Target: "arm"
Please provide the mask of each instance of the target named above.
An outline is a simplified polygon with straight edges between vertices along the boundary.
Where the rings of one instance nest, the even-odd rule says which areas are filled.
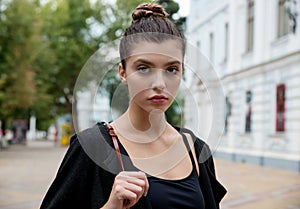
[[[116,176],[113,174],[104,170],[92,161],[82,148],[76,136],[72,137],[70,146],[63,160],[56,176],[43,201],[40,209],[74,208],[89,208],[98,209],[101,207],[104,209],[122,209],[124,205],[128,208],[135,204],[148,191],[148,182],[145,174],[141,172],[121,172]],[[125,199],[131,201],[124,202]]]
[[[98,208],[95,206],[106,200],[103,192],[101,179],[99,176],[101,175],[101,171],[94,162],[90,160],[81,147],[76,136],[73,136],[71,140],[70,146],[61,164],[56,176],[45,197],[40,208],[42,209],[73,208]],[[95,195],[97,194],[97,200]]]

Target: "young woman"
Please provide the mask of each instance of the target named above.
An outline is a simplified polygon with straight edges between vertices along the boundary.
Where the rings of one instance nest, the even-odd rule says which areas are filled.
[[[167,18],[167,14],[160,5],[152,3],[139,5],[132,14],[133,19],[132,24],[125,32],[121,40],[120,47],[121,62],[118,67],[120,77],[123,83],[127,85],[130,99],[129,107],[123,115],[109,124],[103,122],[72,137],[69,149],[52,184],[43,201],[40,209],[60,208],[125,209],[123,208],[150,209],[217,209],[221,200],[226,192],[223,186],[216,180],[213,159],[207,145],[189,130],[172,126],[165,119],[164,113],[170,106],[174,100],[182,78],[185,47],[184,38],[171,21]]]

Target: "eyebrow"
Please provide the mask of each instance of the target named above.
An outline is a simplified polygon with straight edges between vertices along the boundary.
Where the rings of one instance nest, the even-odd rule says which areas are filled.
[[[153,66],[156,64],[145,59],[139,58],[141,59],[137,59],[134,63],[134,64],[141,63],[148,65]],[[181,65],[182,63],[180,61],[174,60],[175,61],[170,61],[165,64],[165,66],[177,64]]]

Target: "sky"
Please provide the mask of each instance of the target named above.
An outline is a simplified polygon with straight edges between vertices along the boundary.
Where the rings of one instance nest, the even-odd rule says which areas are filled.
[[[190,8],[190,0],[173,0],[178,3],[179,3],[180,8],[179,13],[180,16],[187,16],[189,12]]]

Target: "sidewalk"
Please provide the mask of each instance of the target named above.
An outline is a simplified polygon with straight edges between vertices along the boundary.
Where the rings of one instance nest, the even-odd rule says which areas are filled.
[[[27,145],[14,145],[7,149],[0,151],[0,209],[37,209],[55,175],[62,158],[66,151],[65,147],[54,147],[53,142],[45,141],[29,141]],[[216,168],[217,176],[227,189],[228,193],[223,200],[221,205],[221,209],[300,209],[300,173],[296,173],[251,165],[226,161],[222,159],[216,159]]]
[[[223,200],[221,205],[221,209],[300,209],[300,173],[293,172],[246,164],[229,162],[222,159],[216,159],[217,176],[228,190],[227,194]]]
[[[0,151],[0,209],[38,209],[43,197],[54,177],[64,154],[67,148],[55,147],[52,141],[28,141],[27,145],[16,144],[11,146],[7,149]]]

